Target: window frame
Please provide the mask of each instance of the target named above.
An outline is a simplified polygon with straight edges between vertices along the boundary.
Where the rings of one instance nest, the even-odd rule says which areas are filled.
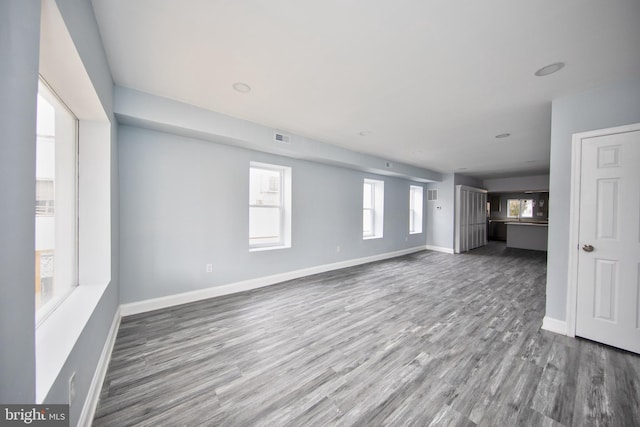
[[[534,203],[534,199],[507,199],[507,218],[534,218],[533,211]],[[531,207],[531,215],[525,215],[527,216],[522,215],[523,209],[523,203],[527,203],[525,202],[529,202]],[[511,215],[511,210],[510,208],[511,202],[517,202],[518,210],[518,215]]]
[[[73,189],[67,187],[66,191],[72,191],[73,206],[72,210],[74,235],[72,244],[73,248],[70,285],[66,284],[62,291],[54,294],[51,300],[38,305],[37,292],[35,302],[36,328],[42,324],[69,296],[79,285],[80,268],[79,261],[80,244],[79,239],[79,147],[80,143],[79,132],[80,121],[76,114],[71,110],[61,97],[41,75],[39,75],[37,96],[40,96],[54,108],[55,112],[64,111],[73,122],[72,136],[73,152]],[[54,221],[59,210],[56,201],[56,193],[61,186],[56,183],[56,179],[43,179],[36,174],[36,189],[39,181],[53,181],[53,189],[54,199],[51,212],[38,213],[37,200],[37,193],[35,203],[34,218],[37,223],[38,218],[54,217]],[[56,239],[53,249],[40,251],[35,247],[35,258],[39,259],[42,252],[53,252],[55,266],[55,251],[58,244]],[[54,155],[58,152],[54,146]],[[56,281],[54,272],[54,288]],[[41,134],[36,136],[40,138]]]
[[[371,238],[375,237],[375,227],[376,223],[375,218],[375,184],[367,180],[364,180],[363,187],[363,228],[362,226],[363,234],[363,238]],[[368,229],[365,229],[365,223],[364,219],[365,217],[364,212],[370,212],[369,219],[370,217],[370,223]],[[370,206],[365,206],[364,202],[366,193],[369,193]]]
[[[410,185],[409,198],[409,234],[421,234],[423,231],[423,187],[416,185]]]
[[[384,224],[384,181],[365,178],[363,181],[362,190],[362,235],[364,240],[383,238]],[[372,211],[371,219],[371,233],[367,233],[365,229],[364,214],[365,211]],[[371,190],[371,207],[365,207],[364,200],[365,191],[367,186],[370,186]]]
[[[248,229],[249,241],[249,251],[255,251],[286,248],[291,247],[291,168],[286,166],[277,165],[251,161],[249,169],[249,225]],[[251,172],[253,169],[278,173],[279,181],[279,199],[277,204],[252,204],[251,195]],[[253,209],[274,209],[278,210],[278,240],[275,242],[266,242],[258,243],[252,242],[251,231],[251,213]]]

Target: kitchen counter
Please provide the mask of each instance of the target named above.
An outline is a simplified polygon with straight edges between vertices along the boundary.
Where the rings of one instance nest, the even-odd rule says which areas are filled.
[[[490,219],[488,220],[491,224],[491,222],[502,223],[508,223],[523,224],[548,225],[548,221],[523,220],[519,221],[516,219]]]
[[[547,251],[548,233],[548,224],[544,223],[524,222],[507,222],[507,247],[535,250]]]

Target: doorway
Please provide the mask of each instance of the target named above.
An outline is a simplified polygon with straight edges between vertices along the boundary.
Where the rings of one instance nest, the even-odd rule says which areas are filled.
[[[571,334],[640,354],[640,124],[575,134],[573,138],[573,146],[570,257],[570,277],[568,301],[568,327]]]

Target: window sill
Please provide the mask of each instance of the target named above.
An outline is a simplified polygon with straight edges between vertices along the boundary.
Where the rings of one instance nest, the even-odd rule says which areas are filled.
[[[281,245],[279,246],[273,246],[261,247],[251,248],[250,247],[249,252],[257,252],[274,250],[285,249],[291,248],[291,245]]]
[[[382,236],[366,236],[362,238],[364,239],[362,240],[367,240],[380,239],[384,237]]]
[[[108,285],[81,285],[75,288],[71,293],[36,329],[36,403],[41,404],[46,397],[66,362],[83,330],[90,318]]]
[[[410,235],[422,234],[422,231],[418,232],[410,232]]]

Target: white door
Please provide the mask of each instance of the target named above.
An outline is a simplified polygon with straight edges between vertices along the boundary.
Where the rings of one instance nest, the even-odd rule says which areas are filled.
[[[465,252],[487,244],[486,231],[486,190],[460,185],[456,185],[455,231],[455,238],[454,249],[455,253]]]
[[[640,131],[632,131],[582,139],[580,184],[578,270],[576,320],[576,335],[640,354]]]

